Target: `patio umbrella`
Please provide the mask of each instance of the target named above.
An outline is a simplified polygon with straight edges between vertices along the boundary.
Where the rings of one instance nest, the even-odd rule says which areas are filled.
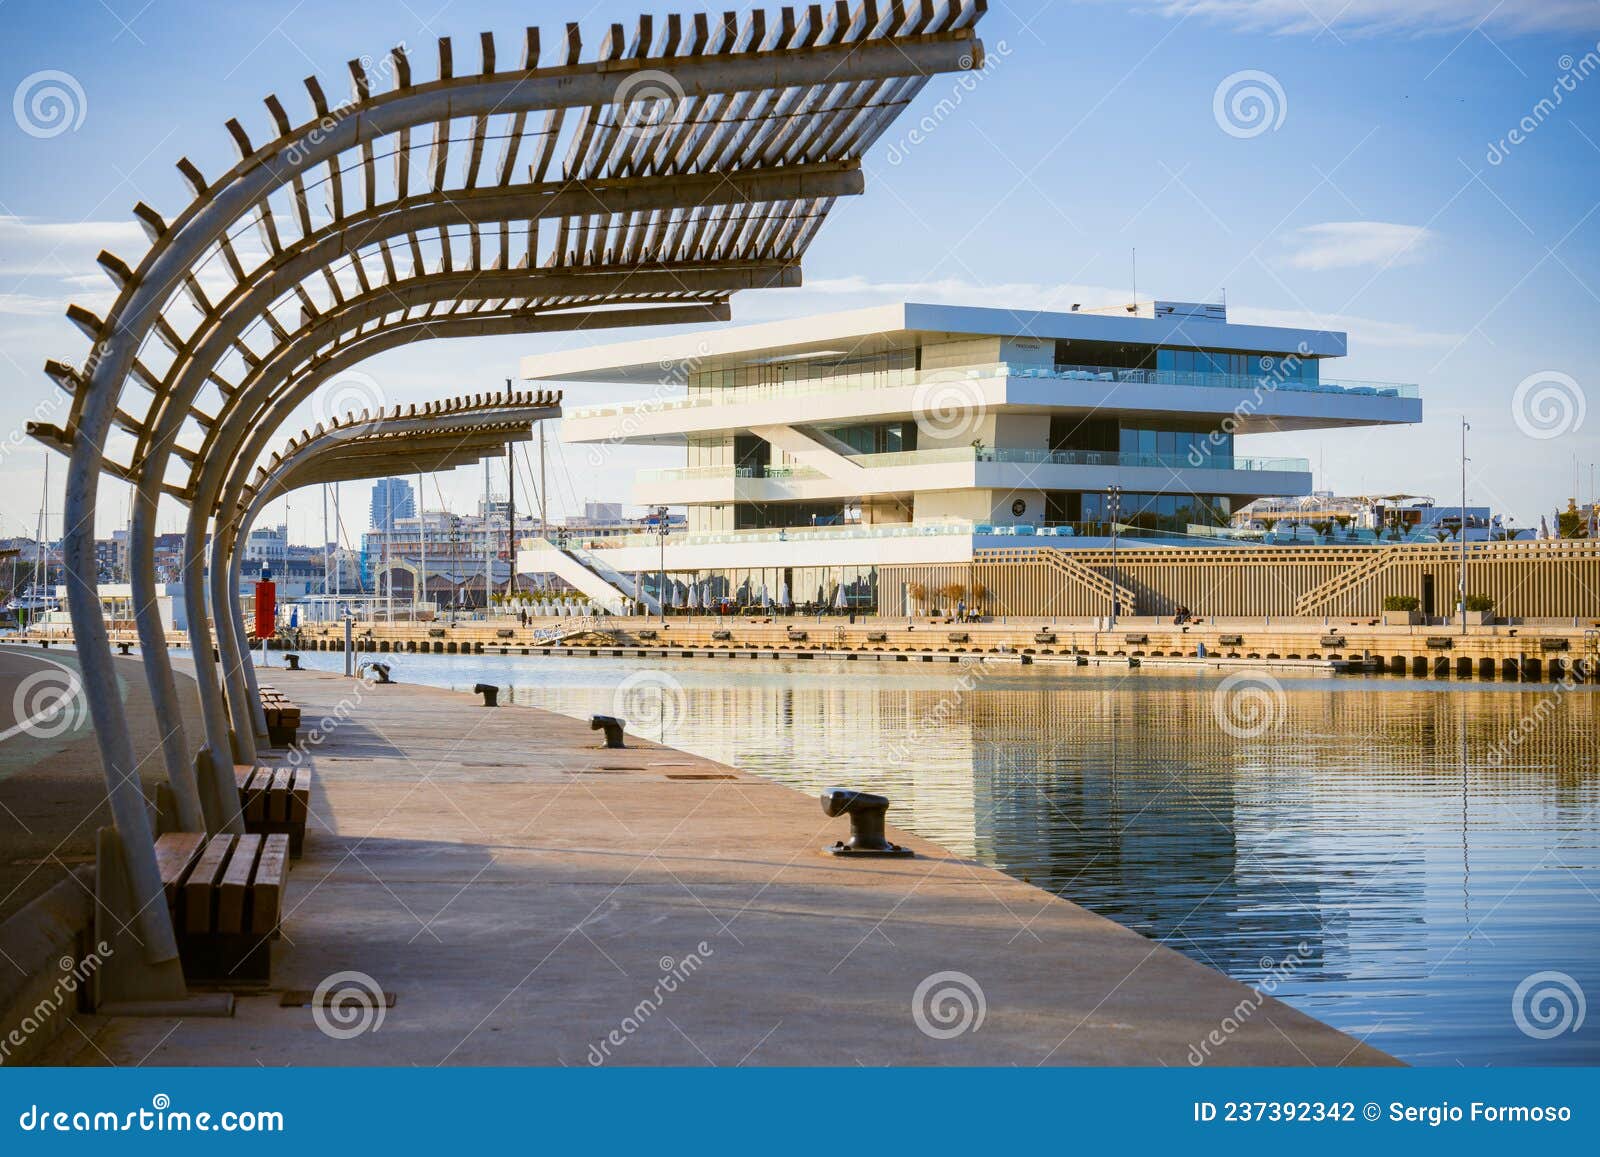
[[[690,584],[687,602],[688,609],[699,609],[700,603],[699,589],[697,584]]]
[[[837,588],[834,604],[835,609],[842,610],[847,610],[848,604],[845,588],[842,582]]]
[[[1537,536],[1539,540],[1546,540],[1550,538],[1549,528],[1548,523],[1545,517],[1541,514],[1540,527]]]
[[[777,602],[780,607],[787,607],[791,605],[791,601],[789,593],[787,582],[780,582],[778,590],[778,595]]]

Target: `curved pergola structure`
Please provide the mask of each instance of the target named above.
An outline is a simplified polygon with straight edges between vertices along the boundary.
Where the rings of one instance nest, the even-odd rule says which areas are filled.
[[[180,160],[195,199],[171,223],[143,203],[134,208],[152,243],[137,268],[106,252],[98,260],[119,291],[104,319],[75,306],[67,312],[94,344],[83,367],[51,362],[46,371],[73,396],[66,423],[29,427],[36,437],[70,456],[64,511],[69,606],[134,912],[155,988],[169,990],[177,950],[160,891],[151,835],[97,599],[94,539],[98,476],[103,470],[135,487],[130,545],[142,654],[157,710],[180,725],[164,735],[163,753],[183,824],[216,830],[231,807],[180,790],[190,760],[169,663],[152,615],[154,514],[163,494],[189,504],[185,575],[197,575],[207,526],[225,507],[228,467],[279,426],[325,379],[380,351],[427,338],[673,322],[726,315],[728,295],[740,289],[799,284],[799,261],[836,198],[861,192],[860,158],[934,73],[983,67],[974,29],[985,0],[880,4],[871,1],[720,18],[640,17],[632,32],[612,24],[593,59],[584,60],[578,26],[567,25],[553,61],[542,64],[539,30],[526,31],[518,66],[501,67],[492,35],[480,37],[478,69],[458,75],[451,40],[439,41],[437,77],[418,82],[403,48],[384,62],[390,87],[379,93],[363,63],[351,62],[352,99],[333,108],[315,77],[306,81],[313,115],[296,125],[276,96],[266,97],[269,142],[258,147],[238,119],[226,123],[240,160],[216,181]],[[207,759],[216,771],[231,765],[226,707],[206,625],[203,584],[184,582],[204,711]]]
[[[243,483],[246,467],[238,466],[226,483],[211,544],[209,590],[230,719],[242,762],[255,762],[255,739],[267,733],[241,611],[241,564],[235,544],[248,536],[259,514],[271,501],[299,488],[321,484],[448,470],[504,455],[512,442],[531,440],[535,423],[560,416],[560,392],[507,392],[503,394],[480,395],[375,413],[363,411],[301,433]]]

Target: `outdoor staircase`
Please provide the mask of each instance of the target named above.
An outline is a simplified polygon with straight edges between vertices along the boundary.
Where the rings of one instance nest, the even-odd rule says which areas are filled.
[[[1304,593],[1295,601],[1293,613],[1298,616],[1312,615],[1325,612],[1326,608],[1333,600],[1354,590],[1388,570],[1400,556],[1395,552],[1379,550],[1354,567],[1343,569],[1332,578]]]
[[[1110,607],[1114,593],[1121,614],[1133,614],[1136,604],[1136,596],[1132,588],[1120,583],[1114,584],[1111,579],[1060,550],[1044,548],[1038,551],[1043,560],[1062,572],[1078,585],[1090,589]]]
[[[861,482],[863,468],[858,461],[854,461],[855,451],[841,440],[821,430],[799,425],[770,425],[752,427],[752,432],[772,445],[787,453],[801,464],[815,469],[833,480],[856,484]]]
[[[642,590],[634,594],[634,582],[611,567],[593,552],[576,548],[563,548],[547,540],[536,540],[531,547],[538,554],[533,565],[556,575],[612,614],[625,614],[631,599],[646,613],[659,614],[661,610],[658,600]]]

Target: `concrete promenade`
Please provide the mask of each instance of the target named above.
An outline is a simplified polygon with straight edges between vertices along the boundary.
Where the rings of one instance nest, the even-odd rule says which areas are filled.
[[[1084,909],[900,832],[890,836],[919,852],[914,860],[840,862],[819,850],[846,830],[810,797],[722,765],[629,737],[628,750],[604,750],[586,723],[525,707],[480,708],[475,697],[412,685],[371,686],[326,673],[272,670],[267,679],[304,707],[307,729],[343,716],[314,747],[316,775],[306,857],[294,864],[271,992],[240,997],[232,1020],[82,1018],[47,1061],[87,1064],[538,1064],[1022,1064],[1188,1064],[1196,1046],[1218,1064],[1392,1064],[1385,1055]],[[310,1006],[283,1007],[280,990],[309,990],[341,971],[363,972],[395,999],[379,1026],[341,1039],[321,1030]]]

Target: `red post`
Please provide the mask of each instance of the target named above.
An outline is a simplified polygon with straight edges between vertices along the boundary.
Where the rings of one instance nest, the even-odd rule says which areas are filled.
[[[275,597],[275,584],[268,579],[255,583],[255,635],[258,640],[272,637],[275,633],[276,612]]]

